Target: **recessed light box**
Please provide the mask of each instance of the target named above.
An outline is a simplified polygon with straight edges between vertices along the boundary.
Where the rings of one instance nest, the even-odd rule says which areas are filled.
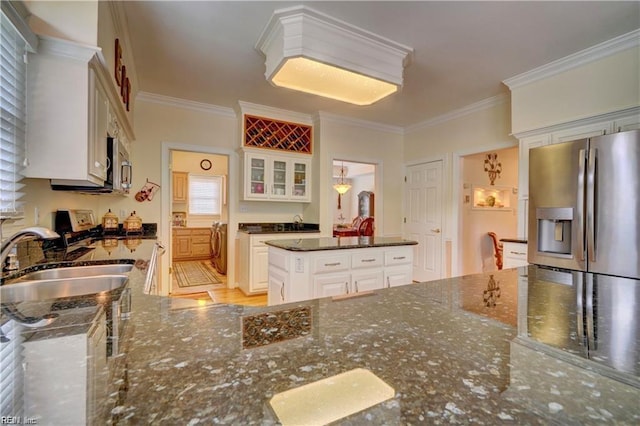
[[[255,47],[266,55],[265,76],[274,86],[284,87],[359,105],[369,105],[395,92],[403,85],[403,68],[409,65],[413,49],[304,6],[297,6],[291,8],[276,10],[259,39]]]

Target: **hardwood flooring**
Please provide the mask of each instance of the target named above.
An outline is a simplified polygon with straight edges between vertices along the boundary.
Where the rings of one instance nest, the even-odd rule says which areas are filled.
[[[226,288],[227,279],[226,275],[216,274],[225,285],[225,288],[218,288],[221,286],[212,286],[208,289],[205,285],[193,288],[196,292],[189,294],[185,288],[179,288],[174,278],[172,281],[172,290],[171,297],[182,299],[187,299],[210,302],[212,298],[215,303],[243,305],[248,306],[267,306],[267,295],[246,296],[242,291],[236,288],[232,289]]]

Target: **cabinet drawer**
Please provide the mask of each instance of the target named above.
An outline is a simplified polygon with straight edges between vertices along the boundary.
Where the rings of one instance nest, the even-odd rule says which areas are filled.
[[[210,237],[208,236],[201,236],[195,235],[197,236],[192,236],[191,240],[193,244],[206,244],[210,243]]]
[[[330,272],[337,271],[342,271],[350,269],[351,260],[351,256],[347,255],[343,256],[334,255],[332,256],[321,256],[313,259],[313,272],[318,273]]]
[[[352,261],[352,268],[364,268],[382,266],[383,264],[383,254],[380,250],[366,249],[361,252],[357,252],[351,255]]]
[[[508,257],[513,259],[517,259],[527,261],[527,244],[503,242],[503,257],[507,258]]]
[[[191,235],[191,231],[188,229],[173,229],[173,232],[174,236],[189,236]]]
[[[208,256],[210,253],[210,249],[209,245],[203,244],[193,244],[191,248],[191,254],[194,256],[204,255]]]
[[[411,263],[412,259],[412,248],[404,248],[402,249],[398,249],[386,250],[384,254],[384,262],[385,266],[398,265],[406,264]]]
[[[207,228],[208,229],[192,229],[191,231],[191,235],[194,236],[200,236],[209,237],[211,234],[211,230]]]

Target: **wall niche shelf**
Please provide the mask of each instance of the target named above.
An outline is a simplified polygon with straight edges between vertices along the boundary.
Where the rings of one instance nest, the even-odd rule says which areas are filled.
[[[514,190],[510,187],[498,186],[486,186],[472,185],[472,209],[477,210],[506,211],[511,211],[511,196]]]

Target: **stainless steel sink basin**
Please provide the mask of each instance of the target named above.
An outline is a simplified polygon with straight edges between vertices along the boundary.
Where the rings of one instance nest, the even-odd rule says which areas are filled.
[[[134,266],[131,264],[106,264],[104,265],[96,265],[72,267],[67,267],[34,271],[19,278],[18,281],[44,280],[69,278],[88,277],[99,275],[119,275],[129,273]]]
[[[0,286],[0,299],[3,304],[8,303],[30,302],[87,295],[110,291],[117,289],[125,285],[128,281],[128,277],[124,275],[96,275],[98,276],[64,278],[56,279],[45,279],[29,281],[20,281]]]

